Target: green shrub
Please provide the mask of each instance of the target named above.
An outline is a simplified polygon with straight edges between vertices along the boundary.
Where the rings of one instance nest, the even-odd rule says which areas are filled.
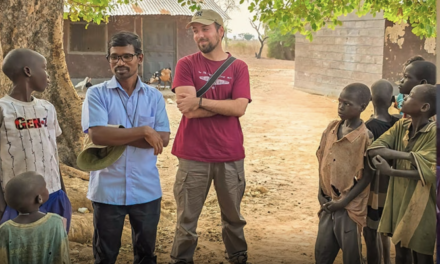
[[[267,44],[268,46],[268,57],[271,58],[286,60],[295,60],[295,35],[291,33],[282,34],[279,28],[274,29],[269,29],[267,35],[269,36]]]

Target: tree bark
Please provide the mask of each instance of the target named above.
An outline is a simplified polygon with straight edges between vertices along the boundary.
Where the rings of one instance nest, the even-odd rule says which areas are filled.
[[[76,158],[82,147],[81,110],[81,101],[70,80],[65,60],[65,56],[63,48],[63,0],[0,0],[0,7],[2,13],[0,16],[0,66],[3,61],[4,56],[13,49],[20,48],[28,48],[36,51],[42,54],[47,60],[47,70],[51,80],[51,84],[47,87],[45,92],[35,96],[47,100],[53,104],[57,111],[59,123],[63,133],[58,139],[58,144],[60,161],[70,166],[76,167]],[[0,98],[8,93],[11,88],[11,82],[0,70]]]
[[[258,36],[258,38],[260,42],[260,47],[259,52],[256,57],[258,58],[256,59],[260,59],[261,57],[262,52],[264,45],[265,40],[269,37],[264,37],[262,40],[261,36]],[[257,30],[258,34],[260,33]]]
[[[262,51],[264,46],[264,42],[260,41],[260,47],[259,51],[257,55],[257,59],[260,59],[261,57]]]

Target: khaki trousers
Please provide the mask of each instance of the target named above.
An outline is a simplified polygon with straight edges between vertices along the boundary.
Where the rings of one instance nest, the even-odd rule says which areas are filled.
[[[228,258],[231,258],[247,251],[247,244],[245,240],[243,228],[247,224],[240,212],[240,205],[244,193],[245,187],[244,164],[243,160],[233,162],[215,163],[209,163],[187,160],[179,158],[179,168],[176,175],[176,180],[174,186],[174,194],[177,206],[177,220],[176,231],[173,245],[171,255],[172,262],[192,262],[198,239],[196,231],[198,219],[200,215],[212,182],[213,180],[221,212],[222,230],[222,236]]]

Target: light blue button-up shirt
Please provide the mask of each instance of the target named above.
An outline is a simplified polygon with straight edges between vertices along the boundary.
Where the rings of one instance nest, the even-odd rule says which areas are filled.
[[[127,128],[131,128],[133,123],[134,127],[149,126],[157,131],[166,132],[170,131],[168,118],[165,107],[165,103],[162,94],[156,89],[143,83],[138,77],[137,85],[131,96],[126,93],[114,77],[109,81],[93,86],[88,89],[82,110],[82,129],[87,134],[89,127],[113,125],[122,125]],[[154,154],[154,149],[144,149],[128,146],[122,156],[113,164],[102,170],[91,172],[87,197],[90,201],[114,205],[131,205],[145,203],[161,198],[162,194],[158,170],[156,164],[157,158]]]

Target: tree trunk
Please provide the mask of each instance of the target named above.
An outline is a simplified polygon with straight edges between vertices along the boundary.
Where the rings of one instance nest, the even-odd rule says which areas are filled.
[[[70,166],[76,166],[76,158],[80,151],[82,146],[81,111],[81,101],[76,92],[70,80],[65,60],[65,56],[63,48],[63,0],[0,0],[0,7],[2,13],[0,16],[0,66],[3,61],[4,56],[13,49],[18,48],[28,48],[36,51],[42,54],[47,60],[47,70],[51,80],[51,84],[47,87],[45,92],[36,96],[47,100],[53,104],[57,110],[58,118],[63,133],[58,139],[58,144],[60,161]],[[8,93],[11,87],[11,81],[0,71],[0,97]]]
[[[260,48],[258,53],[256,57],[258,58],[256,59],[260,59],[261,57],[262,52],[264,45],[264,39],[263,41],[260,37],[259,39],[260,43]]]

